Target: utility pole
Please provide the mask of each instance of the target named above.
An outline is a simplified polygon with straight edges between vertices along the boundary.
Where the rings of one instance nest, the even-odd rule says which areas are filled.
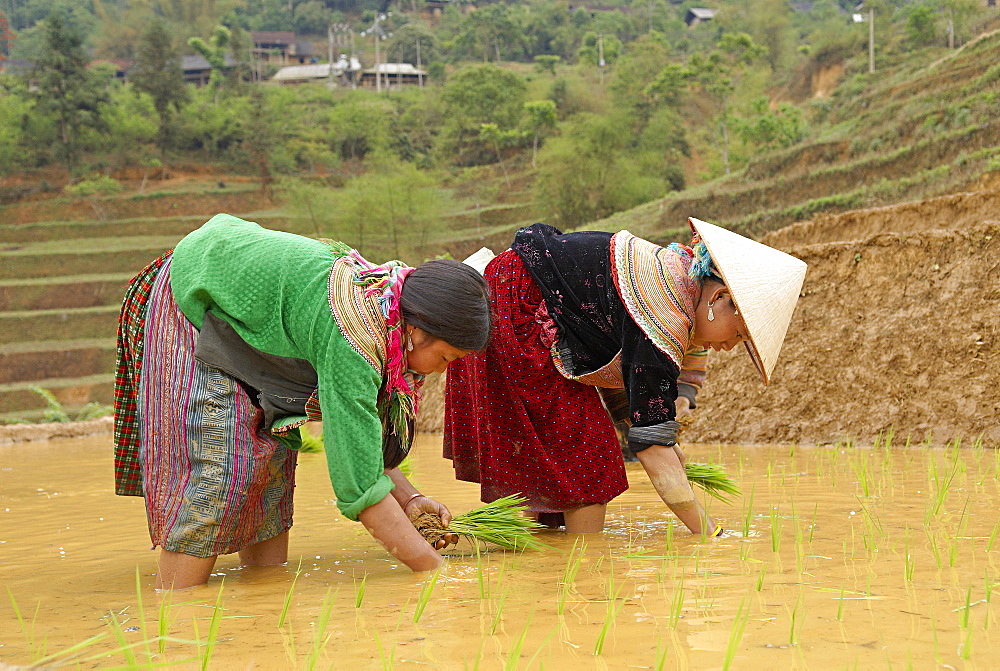
[[[421,63],[420,40],[419,35],[416,44],[416,51],[419,87],[423,89],[423,77]]]
[[[600,83],[603,87],[605,61],[603,53],[603,35],[602,32],[599,36],[599,40],[598,44],[599,50],[599,59],[598,64],[600,76]]]
[[[954,16],[954,12],[952,8],[949,8],[948,32],[949,44],[950,49],[955,49],[955,37]]]
[[[869,73],[875,73],[874,56],[874,36],[875,32],[874,27],[874,8],[869,8]]]
[[[387,38],[388,34],[381,28],[381,22],[386,20],[387,16],[391,16],[391,12],[377,15],[371,27],[361,33],[362,35],[373,34],[375,42],[375,69],[376,91],[381,93],[381,76],[379,68],[380,60],[380,54],[379,41]],[[387,88],[389,84],[388,74],[386,80]]]

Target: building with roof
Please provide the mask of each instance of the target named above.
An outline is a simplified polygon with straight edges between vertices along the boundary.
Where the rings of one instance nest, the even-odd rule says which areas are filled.
[[[686,13],[684,19],[685,23],[690,27],[694,27],[700,23],[713,20],[717,12],[717,10],[705,8],[689,8]]]
[[[375,77],[381,77],[381,88],[393,88],[408,85],[421,85],[427,76],[427,72],[408,63],[379,63],[376,68],[371,68],[361,71],[358,83],[362,88],[379,88]]]

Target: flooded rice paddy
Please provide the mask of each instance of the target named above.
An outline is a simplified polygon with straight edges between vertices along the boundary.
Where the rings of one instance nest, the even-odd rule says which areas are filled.
[[[718,540],[690,536],[660,503],[638,464],[628,465],[632,488],[610,506],[607,532],[579,539],[555,531],[540,535],[553,549],[531,553],[455,553],[440,574],[413,574],[389,557],[362,529],[337,514],[322,455],[301,455],[289,565],[263,569],[239,569],[235,556],[222,557],[209,586],[168,594],[153,590],[156,553],[150,550],[141,499],[114,497],[110,436],[0,447],[0,662],[12,665],[69,663],[82,668],[180,666],[187,668],[515,669],[908,668],[992,668],[1000,638],[1000,613],[991,598],[997,581],[1000,452],[975,447],[931,448],[924,445],[805,447],[688,446],[689,459],[723,463],[745,492],[731,507],[710,499],[711,512],[729,532]],[[421,436],[411,458],[414,483],[459,513],[478,505],[478,487],[454,481],[437,436]]]

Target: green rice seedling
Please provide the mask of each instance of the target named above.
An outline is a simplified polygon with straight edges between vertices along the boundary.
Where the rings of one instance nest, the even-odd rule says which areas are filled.
[[[209,626],[206,642],[201,657],[202,664],[201,665],[202,671],[206,671],[209,667],[210,660],[216,644],[223,610],[222,605],[222,597],[224,585],[224,580],[220,585]]]
[[[749,616],[750,609],[747,603],[747,597],[744,596],[736,612],[733,625],[731,629],[723,662],[723,671],[727,671],[732,665],[737,650],[742,639],[743,635]]]
[[[480,544],[476,543],[477,581],[480,600],[487,598],[489,594],[489,585],[488,580],[484,573],[483,560]]]
[[[297,581],[302,572],[302,558],[300,557],[298,566],[289,589],[285,597],[281,613],[280,613],[277,626],[280,628],[284,625]]]
[[[910,536],[909,529],[907,526],[905,534],[904,557],[904,580],[907,582],[912,582],[915,562],[912,554],[910,550]]]
[[[683,609],[684,599],[684,588],[685,576],[683,571],[675,589],[670,611],[668,615],[668,625],[672,628],[676,629]]]
[[[755,587],[755,591],[760,592],[762,589],[769,565],[765,563],[762,565],[757,578]]]
[[[844,605],[845,601],[844,598],[845,590],[842,586],[840,593],[837,613],[836,618],[838,622],[843,622]]]
[[[570,590],[574,584],[581,565],[586,548],[586,543],[581,537],[577,537],[567,559],[567,563],[564,569],[563,578],[560,587],[559,597],[557,605],[557,615],[563,615],[566,600]]]
[[[502,615],[507,595],[509,590],[505,588],[502,592],[497,604],[497,606],[491,626],[490,634],[493,635],[496,631]]]
[[[752,485],[750,495],[746,500],[743,519],[743,534],[745,538],[749,537],[753,519],[753,504],[755,492],[755,483]]]
[[[384,649],[379,636],[377,630],[373,629],[372,633],[376,643],[382,668],[386,671],[391,671],[394,667],[394,661],[395,647],[391,648],[388,658],[386,657]]]
[[[960,627],[964,629],[969,627],[971,607],[971,585],[967,588],[967,592],[964,605],[957,610],[961,610],[960,617]]]
[[[138,665],[136,657],[132,649],[133,646],[129,644],[124,633],[121,622],[119,622],[118,617],[121,613],[116,614],[114,611],[109,611],[105,621],[119,647],[115,652],[120,652],[124,657],[127,668],[137,668]]]
[[[319,617],[316,623],[313,638],[313,643],[307,663],[307,668],[311,670],[316,668],[321,654],[329,639],[327,630],[336,598],[337,593],[334,593],[331,599],[331,589],[329,587],[321,605]]]
[[[29,654],[33,657],[44,655],[46,644],[44,638],[40,643],[35,636],[35,626],[40,606],[40,601],[36,606],[36,608],[30,622],[26,622],[18,605],[12,591],[7,587],[8,596],[20,628],[27,642]]]
[[[927,537],[938,569],[942,568],[941,554],[938,546],[938,542],[935,534],[929,530],[927,530]]]
[[[145,611],[142,596],[142,589],[140,572],[137,564],[135,574],[135,580],[137,604],[137,610],[139,614],[140,630],[142,639],[145,646],[145,653],[147,661],[152,658],[152,653],[149,645],[150,641],[147,628],[145,616]]]
[[[709,495],[727,504],[732,504],[732,497],[741,496],[741,491],[730,476],[726,474],[720,464],[693,463],[689,462],[685,466],[687,477],[690,483],[702,489]]]
[[[597,656],[601,655],[606,637],[614,621],[624,604],[619,598],[619,590],[615,590],[614,573],[613,568],[609,576],[607,591],[608,595],[608,603],[603,624],[596,640],[593,654]]]
[[[355,608],[360,608],[364,598],[366,589],[367,574],[366,573],[359,584],[356,583],[356,589]]]
[[[986,607],[986,611],[983,626],[984,630],[988,631],[991,611],[991,604],[992,592],[994,584],[990,578],[988,570],[985,577],[984,590]]]
[[[525,639],[533,618],[534,611],[533,609],[518,639],[514,643],[509,651],[504,667],[505,671],[516,671]]]
[[[671,552],[674,548],[674,528],[672,524],[668,524],[666,529],[664,543],[664,547],[666,552]]]
[[[804,616],[804,594],[801,587],[800,591],[794,607],[790,612],[790,622],[789,645],[793,646],[798,645],[798,639],[801,628],[802,619]]]
[[[542,643],[525,665],[524,669],[530,669],[537,658],[542,651],[550,642],[553,637],[561,629],[561,624],[557,624],[550,633],[543,641]],[[540,667],[544,669],[544,666]]]
[[[418,623],[428,603],[441,572],[441,568],[438,568],[423,584],[413,616],[413,622]]]
[[[481,541],[493,544],[506,549],[527,549],[536,550],[549,547],[532,536],[532,532],[544,528],[538,522],[524,514],[528,509],[524,498],[516,495],[510,495],[487,504],[481,507],[454,517],[448,527],[448,531],[467,537],[474,542]]]
[[[851,460],[851,466],[854,471],[855,475],[865,497],[869,497],[873,488],[873,476],[867,455],[864,453],[860,453],[855,460]]]
[[[818,513],[818,502],[814,506],[814,514],[813,514],[809,529],[809,537],[808,542],[812,545],[815,530],[816,528],[816,521]]]
[[[782,520],[779,514],[777,506],[772,506],[770,514],[771,528],[771,540],[772,552],[776,553],[779,552],[781,540]]]
[[[78,655],[91,646],[107,637],[107,632],[102,632],[58,652],[33,660],[30,668],[45,669],[77,663],[85,663],[107,658],[108,653],[102,652],[87,658],[77,659]]]
[[[973,650],[973,643],[974,627],[969,627],[965,629],[965,636],[960,647],[960,655],[963,660],[968,660],[971,658]]]

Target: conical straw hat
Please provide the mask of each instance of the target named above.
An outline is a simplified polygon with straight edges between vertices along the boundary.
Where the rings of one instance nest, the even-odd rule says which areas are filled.
[[[691,217],[688,222],[705,243],[710,255],[719,271],[748,330],[749,340],[744,343],[765,384],[769,383],[806,274],[807,265],[795,257],[715,225]]]

